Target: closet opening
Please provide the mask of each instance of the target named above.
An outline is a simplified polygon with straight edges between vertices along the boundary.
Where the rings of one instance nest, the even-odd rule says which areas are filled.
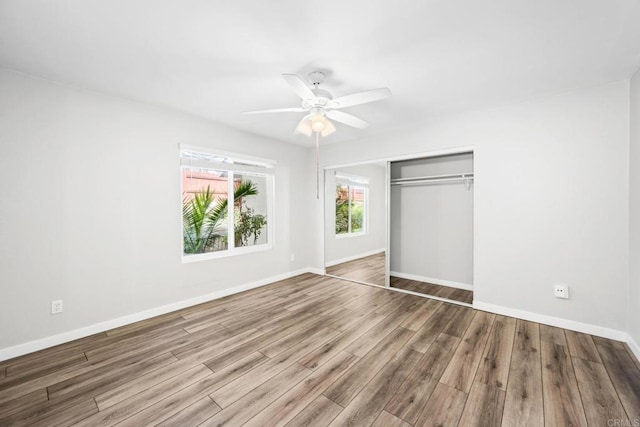
[[[390,162],[389,251],[390,273],[390,286],[397,289],[448,300],[471,304],[473,300],[473,201],[474,181],[473,152],[437,156]]]

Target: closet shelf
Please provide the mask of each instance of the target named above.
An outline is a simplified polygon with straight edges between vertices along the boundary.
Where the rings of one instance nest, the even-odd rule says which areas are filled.
[[[460,173],[458,174],[434,175],[430,176],[426,176],[407,178],[398,178],[390,180],[391,185],[409,185],[426,184],[448,182],[461,182],[470,183],[474,178],[474,173]]]

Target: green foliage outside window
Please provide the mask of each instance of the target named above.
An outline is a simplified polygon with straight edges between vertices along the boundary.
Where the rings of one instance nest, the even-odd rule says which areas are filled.
[[[215,193],[208,188],[195,194],[192,199],[184,198],[183,203],[183,238],[185,254],[196,254],[224,250],[228,248],[228,240],[226,223],[228,208],[228,198],[217,198]],[[267,223],[266,216],[254,214],[254,210],[246,206],[245,198],[257,195],[259,190],[255,184],[247,180],[236,184],[234,190],[235,246],[244,246],[248,245],[252,236],[254,245]]]
[[[352,203],[351,210],[351,232],[354,233],[363,231],[364,210],[364,206],[361,204]]]
[[[347,185],[339,185],[336,186],[336,197],[335,201],[336,211],[335,229],[336,235],[342,234],[355,233],[364,231],[364,190],[361,188],[357,188]],[[360,196],[356,199],[356,194]]]
[[[348,191],[348,187],[338,185],[336,188],[336,234],[343,234],[348,233],[349,227],[349,210]]]
[[[234,230],[235,236],[235,243],[236,247],[253,245],[257,244],[258,239],[267,223],[265,215],[255,214],[254,209],[247,207],[245,202],[242,200],[236,207],[235,212],[235,226]]]

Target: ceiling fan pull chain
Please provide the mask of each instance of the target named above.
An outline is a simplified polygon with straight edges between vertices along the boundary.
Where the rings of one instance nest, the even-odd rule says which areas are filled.
[[[319,148],[319,132],[315,132],[316,138],[316,174],[317,194],[317,199],[319,199]]]

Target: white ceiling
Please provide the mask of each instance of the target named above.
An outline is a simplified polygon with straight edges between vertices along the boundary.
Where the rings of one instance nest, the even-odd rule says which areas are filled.
[[[383,131],[419,126],[437,115],[518,101],[545,93],[559,92],[628,78],[640,65],[640,0],[331,0],[310,2],[299,0],[0,0],[0,66],[133,99],[166,105],[254,133],[305,145],[311,138],[292,134],[302,113],[242,116],[241,111],[299,105],[299,100],[279,75],[294,72],[304,76],[313,69],[325,70],[329,76],[324,86],[336,96],[378,87],[389,87],[394,94],[391,99],[344,110],[372,123],[364,132],[337,123],[338,131],[326,141],[345,141]]]

